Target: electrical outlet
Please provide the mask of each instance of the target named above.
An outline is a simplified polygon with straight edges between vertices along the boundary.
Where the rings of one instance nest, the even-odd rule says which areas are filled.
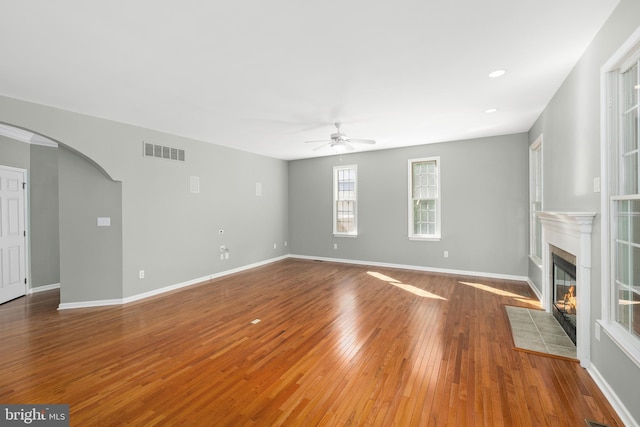
[[[338,248],[338,244],[336,243],[334,243],[334,250],[337,250]]]
[[[277,249],[277,245],[275,242],[273,245],[273,249]]]
[[[597,177],[593,179],[593,191],[597,193],[599,193],[601,190],[600,181],[600,177]]]
[[[284,241],[284,246],[287,247],[288,246],[288,242],[286,241]]]
[[[445,250],[444,253],[444,257],[447,258],[448,258],[449,254],[448,251]]]
[[[145,270],[140,270],[139,273],[139,279],[144,279],[145,277]]]

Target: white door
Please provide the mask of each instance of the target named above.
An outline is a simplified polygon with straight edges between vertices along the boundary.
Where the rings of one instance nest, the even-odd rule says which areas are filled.
[[[26,294],[26,248],[25,225],[25,193],[24,186],[26,174],[24,170],[0,166],[0,304]]]

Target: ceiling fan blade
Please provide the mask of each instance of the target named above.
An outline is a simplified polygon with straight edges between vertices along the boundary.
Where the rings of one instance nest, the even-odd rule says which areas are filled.
[[[305,143],[318,143],[322,142],[325,143],[329,143],[333,141],[331,140],[311,140],[309,141],[305,141]]]
[[[354,143],[371,144],[375,144],[376,142],[375,140],[357,139],[353,139],[349,138],[348,140],[350,143]]]

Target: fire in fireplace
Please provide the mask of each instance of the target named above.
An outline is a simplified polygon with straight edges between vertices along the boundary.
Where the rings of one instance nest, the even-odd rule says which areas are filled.
[[[554,253],[552,255],[553,261],[552,278],[554,299],[553,300],[553,313],[558,321],[572,341],[576,344],[576,315],[577,309],[576,298],[577,294],[576,267],[575,265]]]

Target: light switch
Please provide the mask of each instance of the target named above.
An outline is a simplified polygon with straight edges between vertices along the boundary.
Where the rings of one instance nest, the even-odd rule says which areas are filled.
[[[97,220],[97,226],[102,227],[106,227],[110,226],[110,217],[98,217]]]

